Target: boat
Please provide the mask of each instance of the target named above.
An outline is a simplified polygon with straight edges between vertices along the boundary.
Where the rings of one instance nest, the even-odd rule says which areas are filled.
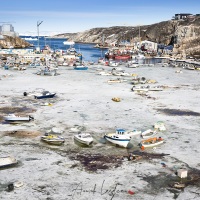
[[[55,93],[51,93],[48,91],[43,91],[45,92],[41,92],[43,93],[39,95],[34,95],[35,99],[41,99],[48,98],[52,98],[57,94]]]
[[[118,97],[113,97],[112,100],[116,102],[120,102],[122,100]]]
[[[104,135],[104,138],[110,142],[119,146],[124,147],[126,148],[132,137],[136,135],[141,134],[141,131],[139,131],[135,129],[130,131],[126,131],[125,129],[116,129],[115,133],[109,133]]]
[[[74,66],[74,69],[77,70],[88,70],[88,67],[83,65],[77,65],[79,66]]]
[[[90,145],[93,143],[93,139],[91,135],[88,133],[79,133],[75,135],[74,136],[74,140],[75,140],[81,143],[89,146]]]
[[[105,134],[104,137],[106,140],[114,144],[119,146],[124,147],[126,148],[131,139],[130,136],[122,134],[123,135],[121,135],[117,133],[107,133],[109,134]]]
[[[9,167],[14,165],[18,163],[18,161],[12,156],[8,156],[6,157],[1,157],[0,160],[0,166],[1,168],[5,167]]]
[[[9,114],[3,118],[6,120],[4,121],[8,122],[13,123],[28,122],[32,120],[34,120],[34,118],[33,117],[29,115],[30,116],[23,116],[25,117],[21,116],[17,116],[14,114]]]
[[[136,86],[134,85],[131,90],[135,92],[148,92],[148,88],[147,88],[143,86]]]
[[[139,145],[141,146],[141,148],[149,147],[153,147],[161,144],[165,141],[160,137],[152,137],[154,138],[145,139],[147,140],[142,140]]]
[[[166,129],[165,125],[163,121],[159,121],[157,122],[153,125],[154,129],[157,129],[159,131],[165,131]]]
[[[148,138],[153,136],[157,134],[158,133],[154,130],[149,129],[141,133],[142,138]]]
[[[46,134],[43,136],[41,136],[41,140],[47,143],[54,145],[60,145],[64,143],[65,141],[65,139],[61,136],[53,134]]]
[[[38,39],[37,38],[27,37],[25,38],[24,39],[24,40],[29,41],[37,41]]]
[[[66,45],[73,46],[75,43],[76,42],[70,41],[64,41],[63,44]]]
[[[149,91],[163,91],[163,87],[158,85],[159,86],[150,86],[148,85],[147,87]]]

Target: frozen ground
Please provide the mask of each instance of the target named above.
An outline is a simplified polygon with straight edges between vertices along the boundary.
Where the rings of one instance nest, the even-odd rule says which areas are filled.
[[[77,71],[69,67],[59,67],[59,76],[39,76],[35,74],[38,69],[28,69],[24,71],[4,70],[0,68],[0,101],[1,105],[0,114],[1,119],[0,146],[1,157],[11,155],[15,157],[19,162],[17,166],[0,170],[0,199],[17,199],[24,200],[28,199],[57,200],[78,199],[82,200],[97,199],[133,199],[166,200],[173,199],[184,200],[200,198],[199,187],[200,185],[198,181],[194,184],[190,184],[183,190],[176,190],[169,187],[170,182],[178,179],[175,173],[177,168],[187,168],[189,175],[200,170],[199,150],[200,110],[199,102],[200,96],[200,72],[182,69],[183,73],[175,73],[177,69],[169,67],[150,67],[128,68],[121,66],[126,72],[135,73],[140,77],[144,76],[148,79],[153,79],[157,81],[156,85],[166,86],[164,90],[159,92],[149,92],[147,96],[138,95],[131,91],[132,86],[129,81],[121,83],[107,83],[108,80],[118,78],[117,76],[102,76],[97,74],[101,68],[111,71],[112,67],[90,66],[88,71]],[[105,141],[103,135],[118,128],[145,130],[151,128],[156,121],[164,121],[166,126],[167,130],[158,134],[164,138],[164,144],[154,149],[145,149],[145,152],[171,154],[160,159],[144,159],[137,161],[122,160],[121,157],[135,150],[139,150],[138,144],[141,139],[139,135],[133,138],[128,149],[116,147]],[[63,130],[62,134],[66,141],[63,146],[51,146],[40,141],[40,136],[53,127]],[[18,114],[32,114],[36,120],[26,124],[12,125],[3,123],[3,118],[13,107]],[[92,147],[88,148],[80,146],[73,141],[73,130],[76,126],[88,132],[93,136],[95,141]],[[22,92],[36,92],[46,90],[57,93],[55,98],[47,100],[36,100],[31,96],[24,97]],[[7,184],[22,180],[23,186],[10,192],[7,191]],[[122,102],[115,102],[110,99],[114,97],[120,97]],[[133,77],[121,77],[130,81]],[[43,105],[50,102],[52,106]],[[19,134],[23,129],[24,135]],[[17,131],[14,135],[11,131]],[[165,163],[165,167],[160,163]]]

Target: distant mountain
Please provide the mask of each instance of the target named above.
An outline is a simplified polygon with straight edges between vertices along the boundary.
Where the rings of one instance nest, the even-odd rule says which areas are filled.
[[[198,57],[200,57],[200,17],[196,17],[192,19],[178,20],[173,20],[165,21],[158,23],[150,25],[140,26],[130,27],[132,26],[119,26],[104,28],[94,28],[83,32],[73,33],[65,33],[53,36],[58,38],[61,37],[68,38],[69,41],[81,42],[86,43],[102,43],[102,40],[109,45],[113,43],[118,43],[123,40],[127,40],[131,42],[139,41],[139,36],[143,40],[147,40],[161,44],[168,45],[174,45],[174,49],[173,51],[177,56],[188,55]]]

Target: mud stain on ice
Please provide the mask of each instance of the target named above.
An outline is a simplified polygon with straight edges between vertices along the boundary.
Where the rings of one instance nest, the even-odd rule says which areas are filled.
[[[188,110],[171,109],[157,109],[157,111],[161,112],[167,115],[174,116],[200,116],[200,113]]]

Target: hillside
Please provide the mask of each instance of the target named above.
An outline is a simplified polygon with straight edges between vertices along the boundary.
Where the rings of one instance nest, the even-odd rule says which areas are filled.
[[[147,40],[161,44],[168,45],[174,45],[174,49],[173,51],[175,56],[180,57],[187,55],[189,56],[200,57],[200,17],[197,17],[191,21],[192,20],[171,20],[158,23],[150,25],[133,27],[129,26],[120,26],[101,28],[95,28],[81,32],[71,34],[68,33],[56,36],[58,37],[62,36],[67,38],[76,42],[91,43],[102,43],[104,37],[104,42],[110,45],[113,43],[118,43],[123,40],[127,40],[133,43],[135,41],[139,41],[139,35],[142,40]]]
[[[6,48],[4,49],[12,47],[15,48],[26,48],[31,46],[32,45],[19,37],[16,37],[6,36],[4,34],[3,39],[0,40],[0,47],[2,48]]]

